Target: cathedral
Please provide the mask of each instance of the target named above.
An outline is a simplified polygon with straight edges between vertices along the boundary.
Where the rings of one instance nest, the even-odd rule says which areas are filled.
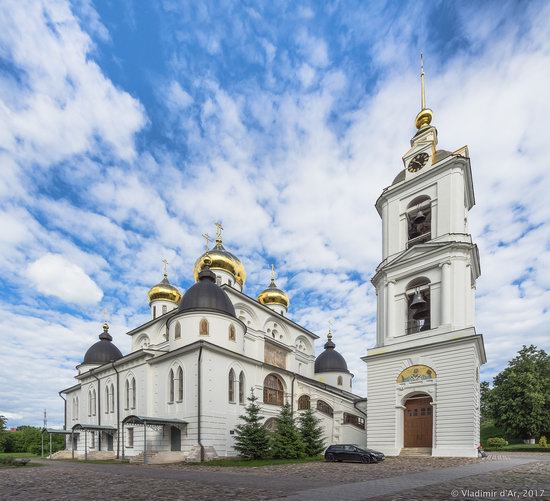
[[[274,430],[281,407],[288,402],[295,414],[312,407],[321,422],[326,444],[351,443],[382,451],[387,455],[478,456],[480,411],[479,366],[486,362],[483,339],[474,328],[475,285],[480,273],[479,253],[468,230],[468,213],[475,203],[468,148],[452,151],[437,149],[438,135],[431,110],[425,106],[423,69],[421,75],[422,100],[411,147],[403,157],[403,168],[375,202],[382,221],[382,259],[372,279],[377,295],[377,320],[376,343],[362,359],[367,363],[368,400],[353,393],[352,376],[328,329],[324,350],[316,358],[314,345],[319,337],[288,317],[289,295],[276,286],[274,271],[269,285],[255,299],[245,293],[246,270],[241,261],[222,245],[222,227],[218,223],[215,244],[197,259],[193,272],[195,284],[183,293],[169,281],[165,265],[164,278],[148,292],[151,320],[126,333],[131,337],[131,351],[124,356],[114,343],[106,322],[97,342],[89,348],[77,369],[76,384],[60,392],[66,402],[65,421],[68,454],[74,457],[100,458],[119,457],[138,462],[164,463],[235,456],[235,430],[252,388],[260,401],[266,429]]]

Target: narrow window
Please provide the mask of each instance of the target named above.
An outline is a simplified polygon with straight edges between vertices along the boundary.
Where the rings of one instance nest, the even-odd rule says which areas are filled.
[[[431,202],[428,196],[423,195],[416,198],[409,204],[407,211],[408,239],[407,246],[409,248],[415,245],[431,240],[431,223],[432,219],[431,208]]]
[[[115,402],[114,391],[114,386],[112,383],[111,385],[110,395],[111,399],[110,412],[113,413],[114,413]]]
[[[232,341],[236,341],[236,331],[234,326],[232,323],[229,328],[229,340]]]
[[[235,378],[235,374],[233,369],[232,368],[229,372],[228,377],[228,400],[233,403],[235,400],[235,393],[234,388]]]
[[[92,393],[90,389],[88,396],[88,416],[90,417],[92,414]]]
[[[177,372],[178,390],[178,401],[181,402],[183,401],[183,371],[181,367],[179,367]]]
[[[170,369],[169,374],[169,403],[175,402],[174,401],[174,393],[175,395],[174,386],[174,373],[172,369]]]
[[[203,319],[200,321],[200,325],[199,329],[200,335],[207,336],[205,335],[209,335],[209,324],[207,320],[206,319]]]
[[[132,428],[128,428],[127,430],[128,442],[127,447],[128,447],[132,448],[134,445],[134,429]]]
[[[110,393],[109,386],[106,386],[105,391],[105,412],[107,415],[110,411]]]
[[[181,326],[180,322],[177,322],[175,328],[175,339],[177,339],[181,338]]]
[[[427,278],[421,277],[410,282],[406,288],[407,300],[407,325],[406,334],[412,334],[431,329],[431,318],[430,283]]]
[[[80,398],[76,397],[76,419],[78,419],[79,413],[79,399]]]
[[[132,402],[131,408],[134,409],[136,408],[136,383],[135,378],[132,378],[131,386],[132,390],[132,397],[131,404]]]
[[[91,442],[90,448],[95,448],[95,432],[92,431],[90,434]]]
[[[93,389],[92,396],[92,411],[94,417],[96,414],[96,391],[97,390]]]
[[[338,376],[337,381],[337,385],[342,386],[343,384],[343,380],[342,376]]]
[[[153,308],[153,319],[156,319],[156,305],[154,305]]]
[[[298,402],[298,410],[306,410],[310,409],[310,397],[307,395],[303,395],[299,397]]]
[[[162,305],[162,314],[166,314],[167,312],[167,307],[166,305]]]
[[[129,382],[130,381],[126,380],[125,385],[125,409],[128,410],[130,406],[130,389]]]
[[[240,404],[244,404],[245,398],[245,376],[243,371],[241,371],[239,377],[239,402]]]

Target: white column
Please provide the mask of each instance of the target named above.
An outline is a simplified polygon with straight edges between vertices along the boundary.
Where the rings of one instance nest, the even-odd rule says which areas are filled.
[[[452,302],[451,293],[451,262],[445,262],[440,264],[441,272],[441,325],[449,325],[451,322],[451,300]]]
[[[396,282],[392,280],[387,282],[387,300],[386,311],[387,315],[386,328],[386,338],[394,337],[395,333],[395,297],[394,286]]]

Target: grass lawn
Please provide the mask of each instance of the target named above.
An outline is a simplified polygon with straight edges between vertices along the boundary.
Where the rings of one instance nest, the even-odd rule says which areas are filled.
[[[39,456],[33,453],[7,453],[3,452],[1,453],[0,454],[0,459],[5,458],[35,458],[39,457]]]
[[[550,452],[550,447],[544,448],[538,446],[538,444],[524,444],[522,439],[506,436],[503,430],[497,427],[490,419],[481,423],[480,434],[481,438],[481,442],[485,451],[520,452]],[[509,443],[509,445],[499,448],[489,447],[487,444],[487,439],[494,437],[498,437],[505,438]]]
[[[258,460],[236,459],[219,459],[210,461],[206,461],[202,463],[188,463],[188,464],[208,466],[237,467],[254,467],[274,465],[285,464],[295,464],[322,461],[325,459],[321,456],[316,456],[314,457],[309,457],[301,459],[262,459]]]
[[[510,444],[501,448],[487,447],[484,448],[485,451],[489,451],[496,452],[500,451],[503,452],[541,452],[550,453],[550,447],[543,448],[537,445],[539,444],[532,444],[516,443],[514,444]]]

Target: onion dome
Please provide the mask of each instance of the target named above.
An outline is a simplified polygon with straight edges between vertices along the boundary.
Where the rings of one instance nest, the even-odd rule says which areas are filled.
[[[272,265],[272,272],[271,281],[268,287],[261,292],[258,296],[258,300],[261,304],[266,305],[270,305],[274,304],[281,305],[288,309],[289,303],[289,296],[282,290],[277,287],[275,281],[275,275],[274,268]]]
[[[344,358],[339,352],[335,350],[335,345],[332,340],[332,334],[330,328],[327,337],[327,341],[324,346],[325,350],[316,359],[314,365],[314,373],[333,372],[342,372],[349,373],[347,364]]]
[[[207,249],[195,262],[193,274],[196,282],[198,280],[200,271],[205,267],[205,259],[207,255],[211,260],[210,269],[215,270],[217,269],[225,271],[233,275],[235,281],[243,287],[246,279],[246,272],[243,264],[237,257],[225,249],[222,243],[221,232],[221,224],[218,223],[217,235],[214,247],[210,250]]]
[[[123,357],[122,353],[120,351],[112,342],[112,337],[108,331],[109,327],[106,321],[103,325],[103,331],[99,336],[100,341],[97,342],[90,347],[85,354],[83,364],[102,364],[118,360]]]
[[[149,302],[157,300],[165,300],[170,301],[176,303],[176,304],[180,302],[182,295],[178,288],[170,284],[166,271],[165,270],[164,276],[162,281],[151,288],[148,293]]]
[[[210,262],[209,256],[206,254],[203,268],[198,274],[198,281],[190,288],[185,293],[179,304],[178,313],[182,313],[196,311],[213,311],[226,314],[236,318],[236,313],[233,304],[224,290],[216,284],[216,275],[211,271],[209,266]]]

